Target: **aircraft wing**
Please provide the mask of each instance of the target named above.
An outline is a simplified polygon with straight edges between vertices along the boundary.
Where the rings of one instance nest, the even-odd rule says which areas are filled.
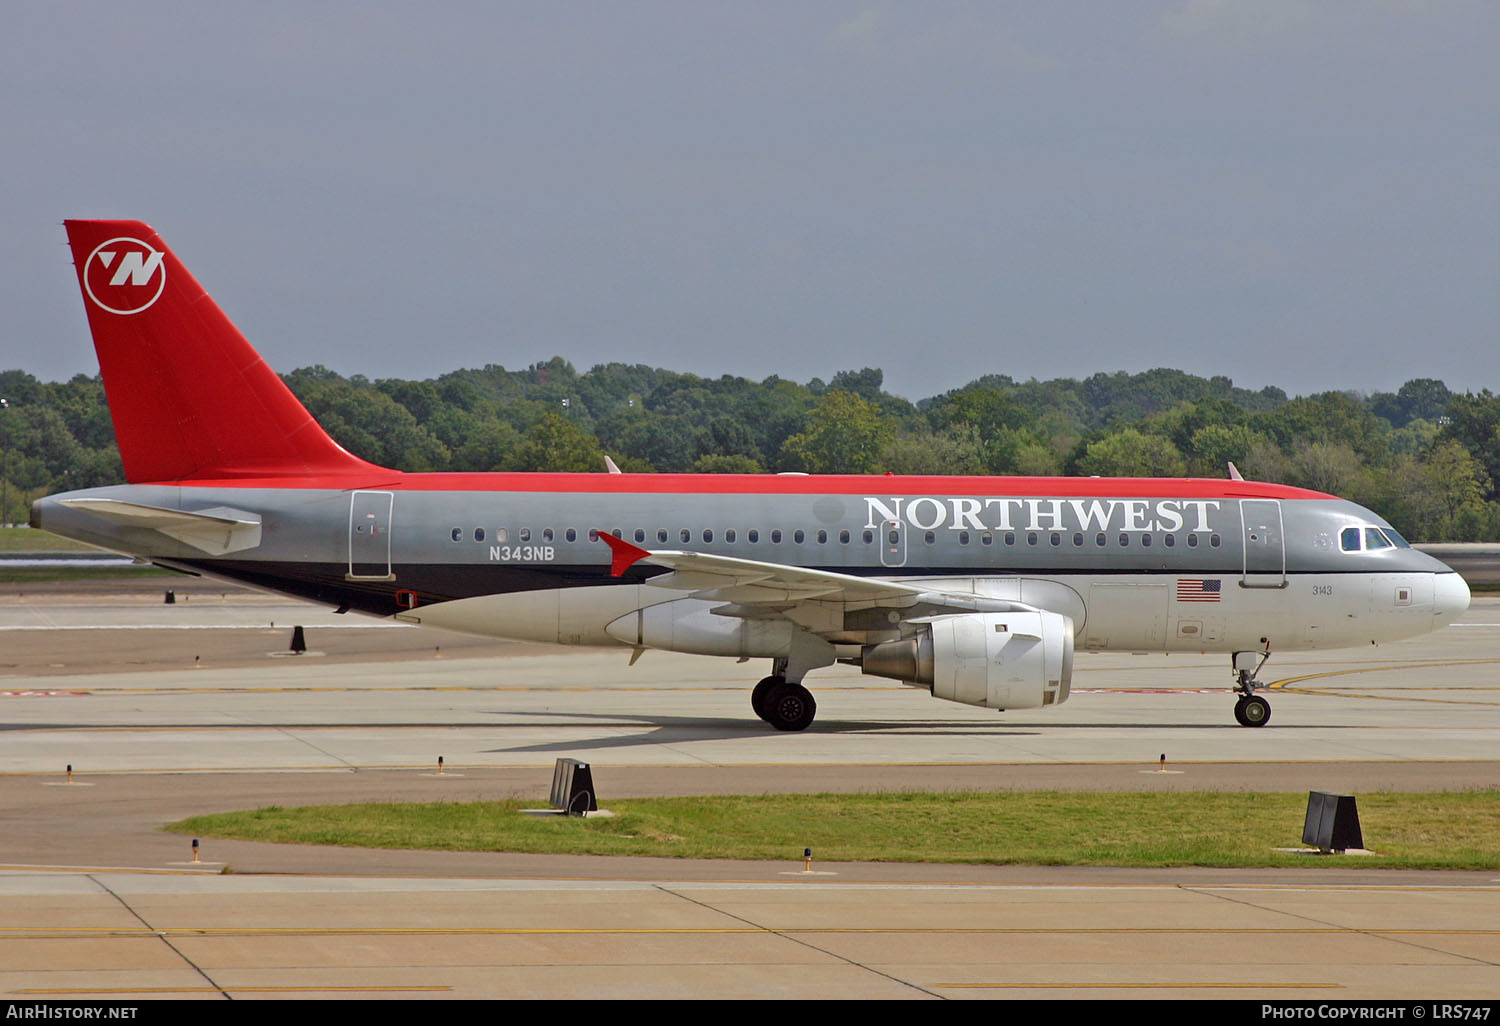
[[[713,612],[755,620],[781,615],[826,636],[843,633],[849,626],[848,615],[863,610],[899,610],[899,620],[950,613],[1036,611],[1036,607],[1009,600],[932,589],[916,584],[704,553],[674,550],[648,550],[601,531],[597,534],[612,550],[611,572],[618,577],[637,562],[666,567],[672,572],[647,579],[646,585],[688,592],[688,597],[727,603]],[[838,607],[846,616],[831,623],[827,617],[828,606]],[[810,615],[809,607],[822,607],[822,615]],[[880,625],[893,628],[895,620]]]

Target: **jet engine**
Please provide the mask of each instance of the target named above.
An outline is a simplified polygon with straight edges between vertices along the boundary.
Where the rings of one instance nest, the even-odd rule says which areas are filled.
[[[913,686],[926,687],[936,698],[997,709],[1027,709],[1059,704],[1069,696],[1074,651],[1073,624],[1067,616],[1044,611],[994,613],[972,613],[931,617],[907,622],[914,631],[907,638],[863,647],[860,666],[865,674],[894,678]]]

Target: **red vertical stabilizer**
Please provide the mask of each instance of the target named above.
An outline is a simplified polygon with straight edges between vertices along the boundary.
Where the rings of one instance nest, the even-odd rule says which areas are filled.
[[[127,479],[131,484],[189,479],[365,475],[381,469],[350,454],[330,438],[150,227],[137,221],[67,220],[66,225]]]

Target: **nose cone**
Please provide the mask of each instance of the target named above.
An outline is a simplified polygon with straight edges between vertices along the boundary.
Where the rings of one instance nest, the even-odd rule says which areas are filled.
[[[1450,623],[1468,609],[1471,597],[1470,590],[1462,577],[1457,572],[1438,573],[1434,577],[1434,590],[1433,613],[1435,626],[1442,626]]]

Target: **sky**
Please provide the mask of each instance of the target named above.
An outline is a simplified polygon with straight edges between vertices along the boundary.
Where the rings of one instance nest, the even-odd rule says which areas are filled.
[[[1454,390],[1500,389],[1500,5],[1489,0],[1063,0],[922,3],[824,0],[570,2],[95,2],[16,0],[0,33],[0,183],[0,369],[18,367],[49,381],[97,371],[60,221],[67,216],[140,219],[152,224],[276,370],[321,364],[348,376],[422,378],[493,363],[515,370],[560,354],[581,370],[613,360],[694,372],[807,380],[869,365],[884,369],[886,389],[916,401],[993,372],[1024,380],[1167,367],[1291,392],[1393,390],[1412,377],[1441,377]]]

